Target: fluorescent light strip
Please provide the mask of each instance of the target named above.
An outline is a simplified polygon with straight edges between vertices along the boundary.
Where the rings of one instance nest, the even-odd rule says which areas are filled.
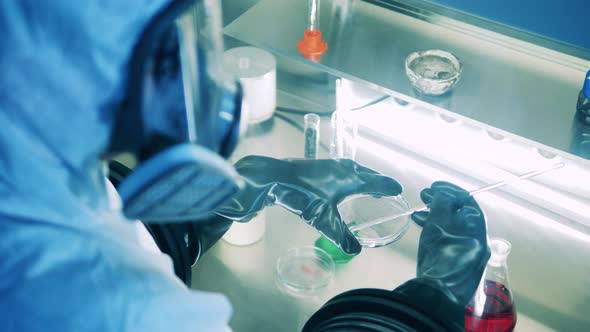
[[[394,145],[402,146],[428,159],[444,163],[453,169],[486,183],[491,183],[511,178],[515,174],[542,168],[556,163],[559,158],[545,158],[531,148],[513,143],[509,140],[495,140],[488,135],[487,131],[477,127],[464,125],[461,121],[449,122],[439,117],[437,113],[422,108],[402,107],[392,102],[383,102],[359,111],[345,113],[344,116],[385,137]],[[507,189],[515,194],[575,221],[589,225],[590,208],[584,196],[575,195],[581,199],[572,198],[559,190],[554,190],[545,185],[526,180]],[[543,179],[554,178],[559,171],[559,178],[565,178],[570,168],[566,167]],[[570,186],[570,190],[579,188],[580,183],[574,181]],[[557,188],[562,188],[557,184]]]
[[[373,156],[396,164],[397,167],[401,167],[423,175],[428,178],[432,179],[448,181],[453,183],[467,190],[478,189],[473,184],[469,183],[463,179],[450,175],[416,160],[404,154],[369,140],[363,137],[359,138],[358,147]],[[561,223],[543,214],[508,200],[497,194],[490,192],[479,195],[477,201],[481,201],[487,205],[491,205],[532,222],[543,228],[547,228],[565,235],[573,237],[581,241],[590,243],[590,235]]]

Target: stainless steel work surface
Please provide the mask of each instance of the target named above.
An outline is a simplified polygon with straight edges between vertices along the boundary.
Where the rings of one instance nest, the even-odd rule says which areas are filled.
[[[235,331],[299,331],[310,315],[331,297],[343,291],[356,288],[369,287],[392,289],[415,275],[415,260],[420,229],[412,225],[408,234],[399,241],[387,247],[375,249],[366,249],[349,263],[337,267],[335,279],[330,287],[314,296],[295,296],[284,291],[276,284],[275,267],[277,258],[288,248],[313,244],[319,235],[294,215],[278,207],[267,208],[266,219],[266,233],[261,241],[247,247],[236,247],[221,241],[206,254],[193,270],[193,288],[226,294],[233,305],[234,311],[230,324]],[[478,195],[478,199],[488,218],[490,235],[506,238],[512,243],[513,249],[508,261],[518,316],[517,331],[581,331],[590,329],[590,318],[587,314],[590,292],[590,236],[562,224],[559,220],[533,206],[522,205],[505,191],[500,191]],[[402,149],[394,143],[381,145],[375,140],[366,140],[374,143],[359,146],[357,161],[395,178],[404,185],[404,196],[412,207],[419,204],[419,191],[436,180],[448,180],[470,189],[478,187],[481,183],[410,154],[401,153]],[[255,130],[241,142],[237,155],[259,154],[282,158],[287,157],[303,157],[303,134],[295,127],[302,125],[301,117],[277,114],[273,121]],[[329,138],[328,118],[322,117],[322,141],[325,147]]]
[[[563,161],[567,166],[561,171],[478,196],[477,200],[487,215],[490,235],[508,239],[514,247],[508,261],[518,316],[516,331],[589,331],[590,276],[590,163],[558,150],[568,151],[576,97],[588,62],[522,42],[463,26],[458,22],[435,22],[423,13],[391,11],[360,1],[322,1],[321,28],[330,50],[318,64],[299,57],[296,46],[305,26],[306,1],[274,0],[224,0],[224,6],[238,3],[228,17],[237,19],[225,29],[226,34],[240,41],[270,50],[278,56],[279,108],[316,110],[321,113],[334,109],[334,96],[321,91],[306,91],[327,83],[334,89],[334,78],[348,78],[410,102],[402,107],[387,106],[363,109],[357,161],[397,179],[404,187],[404,196],[413,207],[419,204],[419,191],[436,180],[448,180],[470,190],[549,163]],[[237,247],[220,240],[193,268],[193,288],[224,293],[235,308],[230,324],[235,331],[298,331],[310,315],[331,297],[345,290],[363,287],[393,288],[414,276],[419,229],[413,225],[401,240],[385,248],[366,249],[348,264],[337,266],[335,279],[329,288],[312,296],[293,296],[277,286],[275,273],[276,259],[288,248],[313,244],[319,235],[294,215],[278,207],[270,207],[266,214],[266,233],[261,241],[247,247]],[[402,59],[412,51],[425,48],[441,48],[456,54],[465,64],[464,76],[452,95],[429,101],[434,107],[418,100],[405,76]],[[303,157],[302,116],[277,113],[272,121],[254,128],[241,142],[233,158],[249,154],[260,154],[280,158]],[[324,147],[329,145],[329,117],[322,117],[321,141]],[[255,2],[254,6],[240,16],[240,12]],[[320,156],[328,157],[324,148]],[[530,141],[538,141],[555,149]]]
[[[362,1],[322,1],[320,28],[330,48],[317,65],[306,60],[297,52],[296,44],[301,39],[306,23],[306,1],[278,0],[264,0],[259,2],[225,28],[225,33],[244,42],[270,50],[280,56],[307,63],[335,76],[368,82],[392,93],[399,93],[409,101],[422,100],[486,124],[564,151],[569,151],[574,133],[572,125],[577,95],[581,88],[585,72],[590,66],[588,61],[449,19],[432,19],[427,12],[406,6],[387,9]],[[454,53],[464,64],[462,78],[451,94],[440,98],[425,98],[417,95],[411,87],[404,70],[404,58],[414,50],[440,49]]]

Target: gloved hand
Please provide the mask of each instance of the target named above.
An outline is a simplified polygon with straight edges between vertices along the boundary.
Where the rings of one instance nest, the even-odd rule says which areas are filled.
[[[295,159],[283,160],[259,156],[249,156],[239,160],[234,167],[246,182],[245,188],[226,205],[216,213],[236,221],[247,221],[249,217],[269,205],[277,204],[300,216],[304,221],[315,228],[322,234],[349,255],[357,255],[361,250],[360,244],[341,219],[337,206],[345,197],[357,194],[369,194],[377,196],[397,196],[403,191],[401,185],[393,179],[380,174],[351,160],[345,159],[336,160],[332,159],[318,160]]]
[[[430,212],[417,212],[412,215],[412,219],[419,225],[423,227],[418,250],[417,277],[429,279],[437,283],[452,301],[463,307],[468,303],[477,288],[490,255],[490,250],[488,246],[486,220],[483,212],[468,192],[457,186],[447,182],[434,182],[430,188],[424,189],[421,193],[421,199],[425,204],[430,206]]]

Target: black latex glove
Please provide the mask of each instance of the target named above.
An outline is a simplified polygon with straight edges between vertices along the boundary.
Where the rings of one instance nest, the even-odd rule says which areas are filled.
[[[236,221],[249,220],[244,218],[254,214],[269,205],[279,205],[298,215],[308,224],[312,226],[346,253],[352,255],[358,254],[361,250],[360,244],[341,219],[337,206],[347,196],[358,194],[369,194],[377,196],[394,196],[402,193],[402,187],[398,182],[348,159],[328,159],[322,160],[290,159],[282,160],[259,156],[249,156],[242,159],[235,164],[236,169],[246,182],[245,188],[233,198],[231,202],[216,213]]]
[[[304,332],[327,331],[342,331],[344,325],[348,331],[396,331],[457,332],[464,330],[465,318],[465,307],[476,290],[490,255],[487,240],[486,222],[483,212],[473,198],[464,190],[452,184],[444,182],[434,182],[431,188],[421,191],[421,198],[430,208],[429,212],[414,213],[412,217],[416,223],[423,227],[418,249],[417,278],[408,281],[392,291],[377,289],[361,289],[349,291],[334,297],[312,316],[303,329]]]
[[[430,212],[417,212],[411,216],[414,221],[423,227],[418,250],[417,277],[430,279],[441,286],[443,290],[452,301],[463,307],[468,303],[477,288],[490,255],[490,251],[488,246],[486,220],[482,210],[473,198],[469,196],[468,192],[457,186],[447,182],[434,182],[430,188],[424,189],[421,193],[421,198],[426,205],[430,206]]]

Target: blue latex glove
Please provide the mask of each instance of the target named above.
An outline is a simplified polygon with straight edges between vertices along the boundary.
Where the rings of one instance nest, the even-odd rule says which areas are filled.
[[[490,251],[488,246],[486,220],[483,212],[473,197],[465,190],[453,184],[446,182],[434,182],[430,188],[424,189],[421,193],[421,200],[430,207],[430,212],[418,212],[413,214],[412,218],[415,222],[423,227],[418,250],[417,277],[429,279],[439,284],[451,299],[463,308],[472,297],[479,283],[490,255]]]
[[[298,215],[307,223],[315,228],[322,234],[349,255],[356,255],[362,250],[358,241],[341,219],[337,206],[346,197],[358,194],[369,194],[379,196],[394,196],[402,193],[402,186],[395,180],[348,159],[333,160],[293,159],[282,160],[259,156],[248,156],[237,162],[234,167],[246,182],[246,186],[230,203],[217,212],[226,217],[238,221],[257,212],[266,206],[275,204],[281,206]]]

